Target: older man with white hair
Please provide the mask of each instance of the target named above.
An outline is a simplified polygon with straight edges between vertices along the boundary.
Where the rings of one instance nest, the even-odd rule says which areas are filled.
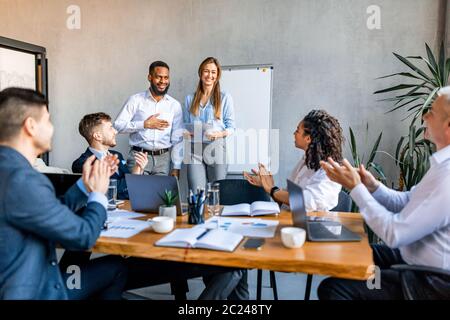
[[[375,264],[381,269],[379,289],[369,289],[366,282],[331,278],[324,280],[318,288],[319,299],[405,299],[398,270],[390,267],[396,264],[405,264],[439,268],[450,272],[450,197],[448,193],[450,186],[450,86],[441,89],[431,108],[423,117],[426,126],[425,137],[436,145],[436,151],[430,158],[430,169],[419,183],[409,192],[400,192],[389,189],[374,178],[362,165],[358,168],[353,168],[346,159],[341,165],[331,159],[321,164],[330,179],[341,184],[350,191],[351,196],[360,208],[361,213],[369,227],[384,241],[385,245],[372,245]],[[410,289],[414,297],[420,299],[450,299],[450,276],[417,272],[409,282]]]

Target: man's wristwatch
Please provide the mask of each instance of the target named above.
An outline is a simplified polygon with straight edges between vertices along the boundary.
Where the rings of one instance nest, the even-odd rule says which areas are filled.
[[[274,196],[274,193],[280,190],[281,189],[276,186],[275,186],[271,188],[270,193],[271,198],[275,197]]]

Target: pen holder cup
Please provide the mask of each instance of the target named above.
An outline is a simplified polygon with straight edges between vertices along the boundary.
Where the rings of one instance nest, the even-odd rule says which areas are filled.
[[[203,212],[204,208],[204,204],[203,204],[199,207],[198,207],[195,205],[189,205],[188,208],[188,223],[191,224],[195,225],[204,223]]]

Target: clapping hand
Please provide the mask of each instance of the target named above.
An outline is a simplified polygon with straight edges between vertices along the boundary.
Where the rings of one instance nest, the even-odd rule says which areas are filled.
[[[365,169],[364,165],[362,164],[358,167],[358,172],[360,176],[361,180],[361,181],[372,194],[376,189],[377,189],[380,184],[380,183],[372,174],[372,173]]]
[[[134,155],[136,164],[133,169],[132,172],[134,174],[141,174],[143,173],[145,168],[148,163],[148,154],[143,152],[135,152]]]
[[[94,154],[85,161],[83,167],[82,176],[82,180],[88,192],[98,192],[104,194],[108,191],[110,172],[111,168],[107,161],[103,160],[97,160]]]
[[[259,171],[258,171],[254,169],[251,170],[253,174],[252,174],[248,172],[243,172],[243,175],[246,180],[251,184],[258,187],[262,187],[262,183],[260,178],[259,175]]]
[[[262,186],[267,193],[270,193],[271,190],[274,186],[275,185],[274,180],[272,175],[261,162],[259,165],[259,176]]]
[[[320,161],[321,166],[325,171],[328,177],[333,181],[340,184],[348,190],[352,190],[355,186],[361,183],[361,178],[359,172],[358,174],[358,169],[354,168],[345,158],[343,161],[343,166],[333,160],[330,156],[327,161]]]
[[[110,172],[109,171],[110,175],[108,176],[111,176],[118,170],[119,160],[117,155],[113,154],[109,154],[102,160],[104,161],[108,164]]]

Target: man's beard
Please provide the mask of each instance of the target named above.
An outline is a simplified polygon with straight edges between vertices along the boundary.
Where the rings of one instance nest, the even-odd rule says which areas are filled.
[[[164,91],[160,91],[157,87],[158,86],[154,85],[151,81],[151,87],[152,93],[158,96],[162,96],[166,94],[167,94],[167,93],[169,89],[170,85],[169,83]]]
[[[115,147],[117,145],[115,141],[112,141],[108,143],[108,146],[111,148]]]

